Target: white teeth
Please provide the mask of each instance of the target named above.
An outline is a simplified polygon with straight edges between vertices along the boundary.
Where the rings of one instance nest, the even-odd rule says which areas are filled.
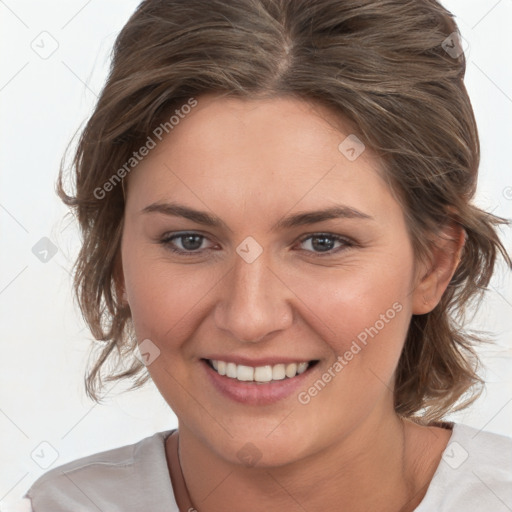
[[[226,376],[232,378],[237,378],[237,365],[234,363],[228,362],[226,368]]]
[[[238,365],[237,367],[236,378],[241,381],[253,381],[254,379],[254,368],[252,367],[242,365]]]
[[[268,365],[260,367],[256,367],[254,371],[254,380],[257,382],[270,382],[272,379],[272,366]]]
[[[298,374],[303,374],[301,373],[305,372],[308,367],[308,363],[304,362],[298,364],[297,371]]]
[[[258,367],[254,367],[243,365],[236,365],[235,363],[218,360],[210,360],[211,366],[220,374],[240,381],[249,382],[253,381],[263,383],[273,381],[283,380],[286,378],[292,378],[305,372],[310,364],[309,362],[289,363],[287,364],[281,363],[274,365],[267,365]]]
[[[297,364],[295,363],[289,363],[291,364],[287,364],[286,367],[285,372],[287,377],[290,378],[294,377],[297,373]]]
[[[283,364],[278,364],[272,367],[272,380],[283,380],[286,376],[285,369],[285,365]]]

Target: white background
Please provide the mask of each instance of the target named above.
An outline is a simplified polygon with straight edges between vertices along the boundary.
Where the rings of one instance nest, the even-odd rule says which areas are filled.
[[[0,0],[1,67],[0,82],[0,234],[0,336],[2,351],[0,369],[0,506],[18,499],[38,476],[45,472],[30,456],[42,441],[49,443],[58,454],[51,468],[81,456],[132,443],[161,430],[176,427],[176,418],[151,382],[142,390],[122,395],[123,384],[118,384],[103,405],[96,405],[85,397],[83,381],[91,337],[73,303],[69,271],[79,244],[77,229],[53,190],[64,147],[90,114],[107,74],[110,50],[118,32],[139,3],[134,0],[88,0],[46,1]],[[498,215],[512,218],[510,147],[512,139],[512,68],[509,63],[512,52],[512,0],[446,0],[442,3],[455,14],[463,36],[469,43],[466,82],[478,122],[482,147],[482,157],[477,204]],[[485,430],[512,436],[512,299],[510,274],[501,263],[485,302],[470,326],[495,333],[497,344],[481,353],[487,368],[484,375],[488,383],[485,395],[469,410],[452,418]],[[40,262],[31,249],[42,237],[49,237],[59,250],[47,263]],[[45,36],[46,48],[59,44],[55,52],[44,60],[32,49]],[[509,253],[511,249],[511,229],[503,231]],[[47,455],[53,452],[46,444]]]

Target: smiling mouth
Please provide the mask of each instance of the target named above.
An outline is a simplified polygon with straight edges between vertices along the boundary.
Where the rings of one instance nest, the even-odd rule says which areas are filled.
[[[318,360],[306,361],[301,361],[294,363],[283,363],[279,364],[254,367],[227,362],[219,360],[203,359],[215,372],[221,375],[240,382],[262,384],[292,379],[308,370],[319,362]]]

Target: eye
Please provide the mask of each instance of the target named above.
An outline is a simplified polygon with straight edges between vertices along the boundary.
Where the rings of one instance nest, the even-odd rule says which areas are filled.
[[[355,246],[354,242],[341,236],[329,233],[316,233],[318,234],[309,235],[301,239],[300,243],[304,244],[308,247],[305,250],[313,253],[313,256],[329,256],[346,249]],[[336,249],[335,244],[340,244]]]
[[[342,236],[329,233],[317,233],[304,236],[300,241],[306,248],[304,250],[315,257],[319,256],[322,257],[329,256],[352,247],[356,245],[355,242]],[[158,242],[169,250],[180,255],[191,256],[202,254],[207,248],[202,247],[204,242],[209,239],[205,236],[195,232],[187,232],[183,233],[173,233],[164,235]]]
[[[191,255],[191,256],[199,254],[203,252],[203,249],[199,250],[205,240],[207,240],[205,236],[194,232],[186,232],[188,233],[170,234],[164,235],[160,242],[163,246],[175,253],[186,255],[186,256]],[[177,243],[182,247],[175,247]]]

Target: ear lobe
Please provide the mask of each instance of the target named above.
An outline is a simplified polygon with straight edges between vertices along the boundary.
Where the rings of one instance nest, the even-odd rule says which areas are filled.
[[[418,280],[413,294],[412,313],[416,315],[426,314],[433,310],[440,301],[456,270],[461,259],[461,255],[466,239],[466,233],[463,227],[457,223],[451,222],[441,232],[436,238],[432,246],[430,265],[423,264],[421,276]]]

